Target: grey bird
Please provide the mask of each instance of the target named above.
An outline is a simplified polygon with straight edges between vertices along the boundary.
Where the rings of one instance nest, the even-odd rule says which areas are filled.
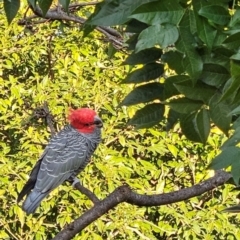
[[[91,156],[96,149],[101,140],[101,129],[103,125],[102,120],[99,118],[94,110],[87,108],[76,109],[71,111],[68,117],[70,124],[66,126],[50,140],[49,144],[46,146],[45,150],[40,158],[37,162],[30,174],[30,178],[24,186],[21,192],[19,193],[17,201],[21,201],[26,194],[27,196],[21,208],[28,214],[34,213],[41,202],[51,191],[66,181],[73,182],[77,181],[77,176],[86,166],[90,160]]]

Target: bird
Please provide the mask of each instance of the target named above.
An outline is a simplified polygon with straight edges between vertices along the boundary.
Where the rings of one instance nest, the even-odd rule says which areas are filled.
[[[70,110],[68,117],[69,123],[50,140],[43,153],[36,163],[31,172],[28,180],[19,194],[17,200],[18,203],[26,196],[21,208],[28,214],[34,213],[44,198],[48,196],[50,192],[66,181],[70,182],[74,186],[78,181],[77,176],[86,166],[89,162],[92,155],[98,146],[101,140],[101,129],[103,125],[101,118],[97,115],[95,111],[89,108],[81,108],[74,110]]]

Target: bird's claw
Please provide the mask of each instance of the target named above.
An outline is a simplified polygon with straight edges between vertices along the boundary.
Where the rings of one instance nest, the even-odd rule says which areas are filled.
[[[72,185],[74,188],[76,184],[79,183],[81,184],[79,179],[76,177],[75,177],[73,181]]]

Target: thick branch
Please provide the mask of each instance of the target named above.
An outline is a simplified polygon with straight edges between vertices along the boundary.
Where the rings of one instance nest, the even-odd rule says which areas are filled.
[[[150,195],[146,195],[138,194],[132,191],[131,191],[130,195],[127,200],[127,202],[135,205],[142,206],[157,206],[169,204],[189,199],[190,198],[198,196],[219,186],[222,185],[231,178],[231,174],[221,170],[218,171],[217,170],[215,176],[204,181],[191,187],[178,190],[173,192],[162,194]]]
[[[198,196],[219,186],[222,185],[231,178],[231,174],[223,171],[217,171],[214,177],[208,179],[202,182],[191,187],[179,190],[174,192],[162,194],[150,195],[146,195],[138,194],[132,191],[129,186],[125,185],[120,187],[115,190],[107,197],[103,200],[97,203],[94,207],[87,211],[81,216],[68,225],[52,239],[57,240],[65,240],[72,239],[75,235],[81,231],[90,224],[112,209],[120,203],[127,202],[134,205],[141,206],[159,206],[177,202],[185,200],[193,197]]]

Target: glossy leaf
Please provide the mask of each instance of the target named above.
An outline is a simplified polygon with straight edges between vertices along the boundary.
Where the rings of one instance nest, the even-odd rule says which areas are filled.
[[[124,64],[134,65],[141,64],[145,64],[149,63],[154,62],[157,60],[159,60],[162,54],[162,50],[158,48],[152,48],[144,50],[143,50],[137,53],[133,53],[128,57],[127,58],[123,63]]]
[[[240,64],[237,62],[231,61],[231,74],[232,78],[227,82],[225,86],[223,95],[221,99],[221,101],[228,99],[232,99],[236,96],[237,92],[238,91],[240,87],[239,83],[240,79]]]
[[[148,128],[153,126],[159,123],[164,117],[164,105],[163,105],[159,103],[155,103],[147,105],[146,106],[136,112],[136,113],[131,120],[130,120],[128,124],[133,125],[138,129],[143,128]]]
[[[49,9],[51,5],[53,0],[38,0],[38,3],[43,13],[43,15],[47,15],[46,14]]]
[[[170,109],[167,116],[167,120],[166,129],[167,131],[171,130],[178,121],[181,115],[181,114],[171,109]]]
[[[223,42],[223,46],[229,49],[235,50],[239,48],[240,42],[240,32],[238,32],[230,36]]]
[[[224,25],[228,23],[230,19],[230,15],[228,11],[228,10],[223,7],[219,5],[208,5],[210,6],[206,6],[202,7],[199,11],[199,14],[204,17],[206,17],[206,18],[214,23],[221,25]]]
[[[235,157],[235,161],[232,162],[231,171],[232,177],[234,181],[234,183],[238,186],[239,186],[240,172],[240,162],[239,155],[236,159]]]
[[[240,148],[233,146],[231,147],[229,147],[223,150],[219,155],[215,157],[209,166],[209,168],[216,170],[217,170],[221,169],[226,168],[232,164],[235,161],[240,158]]]
[[[202,142],[202,140],[200,136],[199,135],[198,129],[196,127],[196,112],[192,112],[194,113],[187,114],[180,119],[180,124],[182,131],[187,138],[193,141],[198,142]]]
[[[230,127],[231,120],[231,116],[228,114],[232,111],[229,108],[228,104],[224,101],[222,101],[220,102],[221,95],[217,94],[215,94],[210,100],[209,104],[210,108],[210,116],[214,123],[227,135],[228,135],[228,131]]]
[[[199,83],[194,86],[192,86],[191,82],[188,81],[188,82],[179,83],[175,84],[174,85],[180,93],[184,94],[186,97],[190,99],[204,101],[202,102],[208,103],[208,102],[213,95],[215,94],[216,90],[216,89],[210,87],[204,84]]]
[[[240,106],[237,107],[228,114],[231,115],[240,114]]]
[[[202,72],[203,67],[203,63],[201,58],[195,49],[194,46],[196,44],[194,36],[191,34],[190,27],[190,20],[189,13],[190,12],[186,11],[180,22],[179,27],[179,38],[177,42],[176,43],[176,48],[185,55],[185,58],[184,58],[182,63],[185,69],[185,70],[189,75],[193,81],[193,83],[196,83],[197,79],[200,75]]]
[[[197,15],[196,18],[197,28],[199,36],[199,37],[207,46],[207,47],[211,49],[213,46],[215,42],[217,33],[217,30],[212,27],[207,20],[207,19],[202,18]]]
[[[4,9],[7,19],[9,25],[15,17],[20,7],[20,0],[4,0],[3,3],[4,5]]]
[[[196,131],[197,131],[202,143],[204,143],[205,144],[208,138],[210,131],[210,122],[209,111],[205,109],[201,109],[196,115],[195,122],[196,123],[195,126]]]
[[[185,70],[182,63],[183,59],[183,54],[177,51],[170,51],[165,53],[164,53],[161,58],[162,60],[163,61],[168,64],[168,66],[178,74],[180,74],[184,72]]]
[[[184,12],[184,10],[179,4],[179,3],[173,0],[163,0],[160,2],[158,1],[145,4],[136,9],[131,16],[131,17],[136,19],[142,22],[153,25],[158,24],[164,23],[168,23],[177,24],[180,20]]]
[[[218,87],[224,84],[230,78],[230,74],[227,69],[220,65],[210,63],[212,64],[204,64],[203,69],[203,71],[200,77],[201,80],[205,83],[209,85]]]
[[[161,76],[164,72],[164,66],[161,64],[155,63],[152,63],[144,65],[144,67],[136,70],[132,72],[128,75],[126,79],[123,80],[123,83],[138,83],[145,82],[151,80],[153,80]]]
[[[149,2],[149,0],[132,1],[126,0],[118,0],[114,1],[107,1],[102,4],[101,9],[91,20],[91,21],[88,23],[92,25],[109,26],[122,24],[129,20],[129,15],[139,6],[145,3]]]
[[[68,11],[68,7],[70,3],[70,0],[59,0],[59,2],[62,6],[67,13]]]
[[[183,82],[187,82],[191,81],[189,77],[190,76],[184,75],[174,75],[176,76],[171,76],[166,79],[164,85],[164,99],[167,99],[173,96],[180,94],[176,87],[175,88],[175,84]]]
[[[144,49],[153,47],[159,44],[161,48],[164,48],[176,42],[179,36],[178,32],[177,27],[171,24],[167,24],[161,25],[157,24],[159,25],[154,25],[149,27],[141,32],[138,38],[138,42],[136,46],[136,52],[140,51]]]
[[[221,147],[221,150],[223,150],[231,146],[236,146],[240,141],[240,130],[239,125],[238,127],[230,138],[226,141],[224,143]]]
[[[163,89],[163,85],[159,83],[150,83],[148,84],[142,85],[138,87],[137,87],[128,94],[124,99],[120,105],[122,106],[123,105],[128,106],[136,104],[149,102],[158,99],[162,99]]]
[[[170,108],[177,112],[185,114],[190,114],[190,113],[199,109],[200,109],[203,104],[202,102],[191,100],[187,98],[176,98],[178,99],[174,99],[170,100],[167,104],[171,107]]]
[[[126,32],[135,33],[141,33],[144,29],[148,28],[148,25],[144,23],[142,23],[142,22],[135,19],[133,19],[127,23]]]
[[[235,11],[231,19],[230,26],[232,27],[240,23],[240,10],[239,6],[237,6]]]

